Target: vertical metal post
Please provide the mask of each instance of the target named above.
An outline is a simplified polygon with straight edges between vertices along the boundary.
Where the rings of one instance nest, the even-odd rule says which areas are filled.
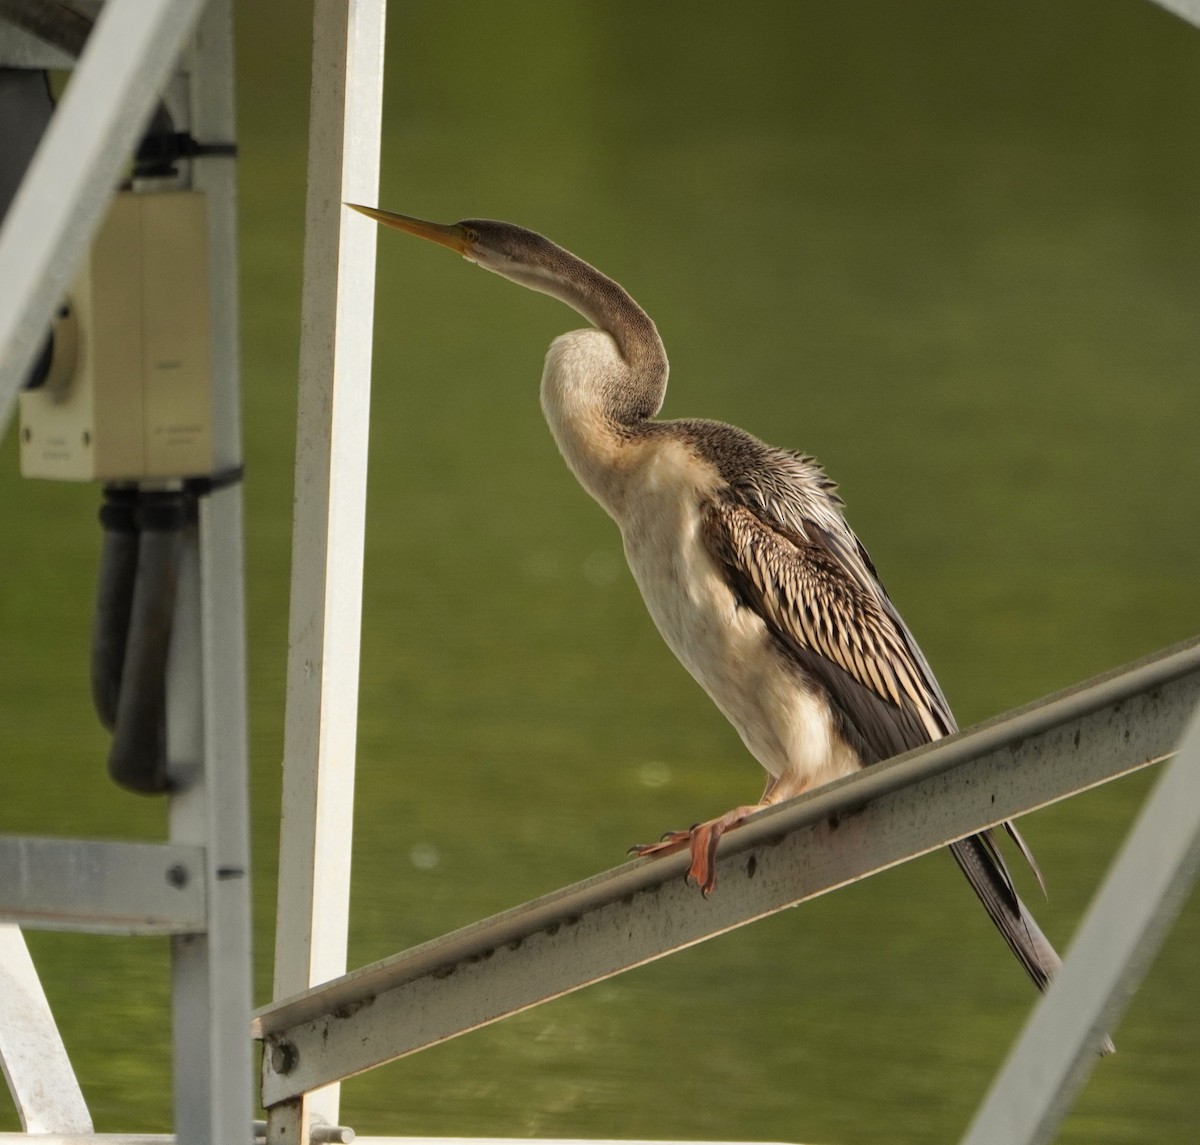
[[[962,1145],[1039,1145],[1050,1142],[1096,1061],[1101,1038],[1115,1024],[1148,969],[1194,883],[1200,863],[1200,713],[1196,713],[1175,760],[1170,763],[1144,807],[1080,927],[1054,985],[1034,1011],[969,1130]]]
[[[294,520],[292,578],[274,996],[281,999],[345,971],[349,892],[361,611],[361,589],[375,265],[375,227],[341,205],[346,201],[376,202],[378,190],[385,0],[315,0]],[[341,1087],[334,1085],[269,1111],[268,1136],[271,1141],[308,1142],[312,1119],[337,1124]]]
[[[172,982],[176,1140],[185,1145],[244,1139],[254,1110],[252,1048],[246,1035],[251,1005],[251,933],[241,488],[236,483],[201,499],[199,524],[185,544],[170,668],[168,751],[185,787],[171,799],[171,840],[205,846],[208,913],[206,933],[172,938]],[[241,462],[238,349],[235,167],[231,159],[207,157],[194,162],[192,185],[207,196],[213,345],[214,463],[217,471],[232,469]],[[231,0],[210,0],[196,31],[195,46],[186,62],[189,127],[203,143],[230,143],[235,137]]]

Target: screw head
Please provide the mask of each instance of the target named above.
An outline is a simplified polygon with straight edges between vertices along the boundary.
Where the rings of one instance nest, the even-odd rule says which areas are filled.
[[[299,1056],[296,1047],[289,1042],[284,1041],[273,1044],[270,1053],[270,1064],[275,1073],[285,1075],[291,1072],[298,1063]]]

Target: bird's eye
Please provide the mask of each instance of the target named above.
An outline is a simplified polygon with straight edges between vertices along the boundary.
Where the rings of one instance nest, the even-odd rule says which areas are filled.
[[[480,237],[478,230],[472,227],[467,227],[465,230],[465,236],[467,240],[472,243],[475,243],[479,241]]]

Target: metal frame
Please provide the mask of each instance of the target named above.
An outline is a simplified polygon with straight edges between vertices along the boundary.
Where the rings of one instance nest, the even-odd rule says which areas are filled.
[[[0,845],[0,915],[51,928],[170,934],[177,1141],[234,1141],[248,1136],[253,1110],[251,1044],[246,1037],[251,989],[241,492],[233,485],[201,498],[198,527],[185,537],[168,679],[168,760],[180,789],[169,797],[169,843],[164,845],[11,838]],[[232,142],[234,129],[231,0],[107,0],[0,232],[0,422],[4,421],[48,320],[105,209],[123,164],[173,68],[169,99],[178,124],[206,142]],[[0,1055],[27,1131],[87,1133],[87,1108],[46,1104],[44,1094],[60,1086],[69,1094],[66,1053],[40,1058],[22,1049],[59,1037],[16,929],[0,949],[0,983],[4,988]],[[241,460],[238,402],[235,198],[235,169],[226,157],[193,161],[191,185],[208,195],[215,458],[217,469],[235,469]],[[16,977],[27,995],[26,1020],[14,1028],[9,1014]],[[34,47],[17,36],[17,50],[28,64]]]
[[[342,200],[374,201],[377,185],[384,0],[316,0],[295,540],[275,1001],[254,1016],[253,1031],[266,1042],[262,1092],[270,1115],[258,1128],[274,1141],[347,1140],[350,1132],[337,1127],[339,1079],[495,1020],[894,865],[952,840],[1154,762],[1170,753],[1200,693],[1200,642],[1187,644],[757,816],[721,844],[719,889],[708,901],[682,884],[685,855],[629,864],[350,974],[345,968],[375,228],[342,212]],[[238,1140],[250,1126],[249,921],[240,491],[233,487],[204,499],[199,532],[188,541],[171,671],[169,755],[181,769],[203,763],[189,790],[171,799],[170,843],[160,845],[39,839],[1,840],[0,917],[54,929],[171,934],[178,1141]],[[202,5],[202,0],[109,0],[0,237],[0,433],[40,334],[103,210],[119,167]],[[1200,716],[1152,796],[1076,938],[1057,983],[1034,1014],[965,1143],[1048,1141],[1094,1059],[1095,1047],[1144,971],[1200,868]],[[47,1142],[162,1143],[173,1137],[95,1135],[20,931],[0,924],[0,1058],[26,1128]],[[208,192],[212,230],[218,466],[238,464],[234,188],[230,163],[197,163],[194,184]],[[210,0],[182,82],[199,139],[229,141],[233,133],[230,0]],[[1200,0],[1155,0],[1163,7],[1200,25]]]
[[[1164,653],[758,814],[721,842],[718,888],[707,901],[683,882],[686,854],[631,863],[347,975],[327,985],[257,1011],[253,1030],[265,1041],[263,1098],[267,1105],[448,1039],[839,887],[999,822],[1069,796],[1170,755],[1200,695],[1200,639]]]

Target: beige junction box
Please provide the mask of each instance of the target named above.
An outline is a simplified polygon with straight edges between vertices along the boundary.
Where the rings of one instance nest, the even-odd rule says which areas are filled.
[[[44,387],[20,394],[22,475],[67,480],[131,480],[195,476],[212,472],[211,358],[205,197],[197,192],[175,191],[151,194],[118,193],[69,293],[78,331],[75,367],[65,379],[52,377]]]

